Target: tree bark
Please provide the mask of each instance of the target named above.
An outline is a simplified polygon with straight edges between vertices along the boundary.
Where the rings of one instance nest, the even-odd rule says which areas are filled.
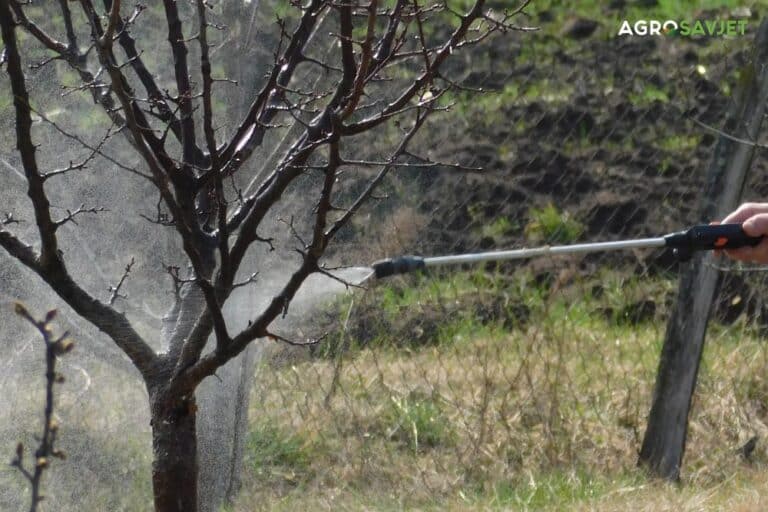
[[[155,512],[198,512],[198,494],[197,490],[198,468],[196,433],[196,405],[194,397],[169,397],[160,395],[153,399],[152,408],[153,462],[152,469]]]

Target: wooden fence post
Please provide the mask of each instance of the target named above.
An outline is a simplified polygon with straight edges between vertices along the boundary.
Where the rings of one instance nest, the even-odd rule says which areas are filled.
[[[671,480],[678,480],[685,447],[689,411],[701,358],[707,325],[714,296],[719,272],[712,264],[712,254],[698,252],[682,272],[676,305],[668,324],[658,370],[652,405],[638,463],[648,468],[652,474]],[[756,141],[765,114],[768,97],[768,19],[761,23],[756,35],[753,58],[743,71],[731,105],[724,120],[721,134],[717,141],[709,168],[699,217],[707,221],[720,219],[736,207],[741,197],[749,168],[756,149],[755,145],[737,142],[727,134],[746,141]]]

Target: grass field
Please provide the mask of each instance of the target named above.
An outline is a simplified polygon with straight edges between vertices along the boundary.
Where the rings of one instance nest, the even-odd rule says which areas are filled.
[[[764,504],[766,451],[760,440],[748,461],[737,450],[751,435],[765,435],[768,353],[757,331],[743,317],[730,326],[712,325],[694,404],[682,482],[678,485],[650,481],[635,464],[651,396],[666,310],[675,282],[659,277],[642,280],[621,278],[617,273],[604,272],[549,295],[525,273],[508,279],[479,273],[462,274],[379,290],[368,305],[364,296],[352,308],[347,331],[354,332],[356,308],[380,308],[379,323],[362,320],[370,335],[364,347],[348,342],[346,348],[311,357],[294,354],[273,359],[263,370],[254,390],[244,492],[233,510],[273,509],[396,510],[400,509],[695,510],[761,510]],[[496,296],[518,297],[491,320],[479,322],[478,306]],[[429,330],[430,315],[439,315],[443,325],[428,337],[419,336],[417,325]],[[657,311],[630,318],[639,300],[660,305]],[[342,314],[350,309],[348,300],[338,306]],[[418,342],[402,338],[410,329]]]
[[[613,269],[574,279],[566,286],[538,281],[528,270],[510,274],[462,273],[404,281],[340,299],[315,321],[333,319],[327,345],[313,352],[280,351],[260,366],[253,391],[242,489],[238,500],[225,511],[296,510],[763,510],[766,506],[768,455],[764,442],[768,412],[768,356],[763,335],[743,316],[728,326],[712,323],[690,422],[688,446],[680,484],[652,481],[635,465],[651,394],[670,299],[676,282],[668,276],[625,277],[631,274]],[[45,483],[46,493],[66,510],[147,510],[151,503],[149,437],[143,391],[113,375],[90,371],[94,385],[89,401],[61,400],[62,446],[73,458],[53,464]],[[23,492],[23,483],[10,467],[0,473],[2,483]],[[755,450],[747,461],[737,450],[753,435],[760,436]],[[25,418],[32,443],[36,414],[21,410],[2,412]],[[81,386],[76,372],[64,367],[70,391]],[[18,399],[29,408],[40,401],[37,395]],[[637,304],[657,304],[654,310]]]

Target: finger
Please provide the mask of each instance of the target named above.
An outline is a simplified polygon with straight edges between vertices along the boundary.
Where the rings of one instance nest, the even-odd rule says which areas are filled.
[[[741,223],[749,218],[758,214],[768,213],[768,203],[744,203],[733,212],[727,216],[721,221],[723,224],[730,223]]]
[[[721,222],[724,223],[740,223],[757,213],[758,213],[759,203],[742,203],[736,210],[732,212],[724,218]]]
[[[724,255],[724,251],[721,249],[714,249],[713,252],[713,257],[717,259],[721,259]],[[711,225],[718,225],[722,223],[719,221],[712,221],[708,224]]]
[[[729,249],[724,251],[724,252],[728,258],[738,261],[748,262],[752,261],[752,247],[743,247],[738,249]]]
[[[713,252],[713,257],[717,259],[719,259],[723,257],[723,250],[721,249],[714,249]],[[711,225],[718,225],[722,223],[719,221],[712,221],[708,224]]]
[[[758,213],[744,220],[742,224],[742,228],[747,235],[752,236],[761,236],[768,235],[768,213]]]
[[[736,249],[730,249],[725,251],[728,257],[740,261],[764,264],[768,263],[768,238],[756,246],[753,247],[747,246]]]

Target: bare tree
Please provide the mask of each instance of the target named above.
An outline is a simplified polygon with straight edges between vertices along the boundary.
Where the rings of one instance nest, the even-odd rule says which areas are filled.
[[[276,22],[279,29],[270,69],[258,83],[239,84],[254,91],[240,120],[227,130],[227,110],[217,105],[216,96],[225,77],[215,77],[212,38],[223,28],[214,21],[225,2],[163,0],[162,7],[172,65],[172,92],[160,82],[161,70],[150,70],[143,51],[161,51],[136,36],[146,7],[122,8],[120,0],[104,0],[100,9],[91,1],[47,3],[45,9],[55,10],[62,26],[51,26],[50,20],[32,19],[28,2],[0,0],[3,57],[13,97],[17,147],[39,238],[33,246],[11,231],[12,222],[3,222],[0,243],[7,253],[33,271],[80,316],[98,328],[118,346],[141,374],[149,394],[153,436],[153,484],[156,511],[194,511],[198,509],[197,408],[195,393],[201,382],[259,338],[304,345],[314,340],[292,340],[272,328],[309,275],[330,272],[323,258],[333,239],[374,195],[376,189],[393,168],[404,165],[433,166],[439,164],[418,156],[410,146],[430,115],[450,109],[450,91],[468,92],[453,80],[446,64],[460,51],[483,42],[492,34],[518,28],[511,21],[526,5],[494,12],[481,0],[471,2],[400,0],[316,0],[283,2],[291,13]],[[125,299],[122,289],[131,272],[133,260],[102,302],[75,277],[60,245],[61,229],[87,214],[100,215],[102,209],[83,205],[56,219],[48,196],[73,173],[85,170],[97,159],[148,183],[159,197],[155,216],[144,216],[160,230],[172,229],[183,248],[184,259],[161,269],[172,282],[174,301],[164,319],[162,350],[157,350],[115,305]],[[247,326],[237,330],[225,319],[224,306],[239,286],[258,286],[257,274],[243,267],[256,248],[271,243],[260,235],[264,225],[275,217],[279,200],[301,184],[302,217],[285,221],[299,258],[289,277],[261,311],[255,311]],[[37,70],[53,62],[64,62],[79,78],[81,85],[68,91],[91,95],[94,107],[107,115],[113,125],[96,144],[37,110],[27,84],[24,59]],[[84,159],[55,170],[40,169],[32,127],[33,116],[52,126],[60,136],[83,147]],[[105,150],[119,135],[127,140],[140,165],[128,165]],[[275,157],[260,168],[250,160],[264,143],[276,144]],[[361,149],[365,141],[375,141],[378,147],[389,147],[385,155],[374,158]],[[354,187],[343,190],[348,168],[362,170]],[[40,46],[19,45],[17,26]],[[314,70],[318,78],[308,82],[301,69]],[[87,44],[81,44],[82,32],[88,32]],[[256,10],[260,2],[243,2]]]

